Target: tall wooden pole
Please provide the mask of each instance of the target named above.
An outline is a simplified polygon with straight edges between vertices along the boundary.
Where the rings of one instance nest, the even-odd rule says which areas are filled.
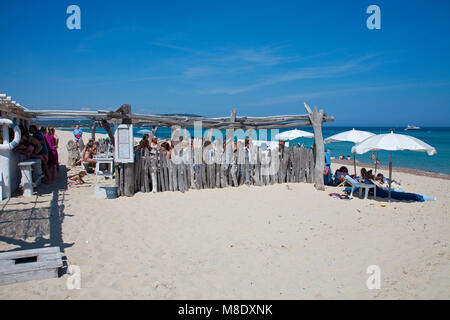
[[[171,140],[173,144],[174,148],[175,147],[180,143],[180,139],[182,136],[181,126],[177,125],[173,125],[172,127],[171,125]]]
[[[314,133],[315,164],[314,171],[314,180],[315,188],[322,191],[325,190],[324,183],[324,169],[325,163],[324,144],[322,132],[322,125],[324,113],[323,110],[318,111],[315,105],[313,112],[311,109],[306,103],[304,103],[305,107],[308,112],[309,118],[313,127]]]
[[[134,163],[124,163],[120,165],[123,167],[124,189],[124,196],[131,197],[135,194],[135,182],[134,167]],[[123,124],[132,124],[132,120],[128,117],[131,113],[131,105],[127,104],[123,104],[116,112],[120,112],[123,116],[122,121]]]
[[[97,124],[94,120],[94,122],[91,128],[91,137],[95,142],[95,133]]]
[[[111,145],[115,146],[114,145],[115,141],[114,134],[110,126],[109,122],[105,121],[107,120],[102,120],[101,123],[102,127],[106,130],[110,140]]]
[[[230,165],[231,164],[232,164],[234,148],[234,128],[232,128],[226,130],[226,164]],[[230,122],[235,122],[236,120],[236,115],[237,111],[236,109],[232,109],[230,116]]]

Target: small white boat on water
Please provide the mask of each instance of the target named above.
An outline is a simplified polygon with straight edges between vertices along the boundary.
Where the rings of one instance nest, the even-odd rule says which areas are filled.
[[[406,129],[405,127],[405,131],[410,130],[420,130],[421,128],[417,126],[414,126],[408,125]]]

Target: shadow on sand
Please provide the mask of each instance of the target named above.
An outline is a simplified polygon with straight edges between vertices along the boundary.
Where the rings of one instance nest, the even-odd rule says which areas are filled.
[[[66,248],[72,247],[75,243],[65,243],[63,239],[62,225],[65,217],[69,215],[64,214],[67,185],[67,167],[61,164],[57,179],[53,183],[40,185],[32,198],[13,197],[1,205],[0,210],[0,241],[19,247],[9,251],[23,250],[57,246],[64,252]],[[66,257],[63,257],[64,265],[66,267]],[[14,206],[15,209],[8,209],[9,206]],[[16,208],[23,206],[23,209]],[[63,271],[67,268],[63,267]]]

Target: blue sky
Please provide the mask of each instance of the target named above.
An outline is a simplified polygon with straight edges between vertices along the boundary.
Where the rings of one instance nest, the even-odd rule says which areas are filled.
[[[232,108],[237,108],[239,115],[304,114],[303,100],[322,109],[336,118],[335,125],[378,126],[404,126],[408,124],[450,126],[450,2],[444,0],[422,1],[303,1],[183,1],[160,2],[131,0],[125,1],[60,0],[47,1],[1,0],[0,8],[0,90],[30,109],[57,109],[112,110],[124,103],[130,103],[135,113],[193,113],[209,116],[227,116]],[[370,30],[366,28],[367,8],[372,3],[381,8],[381,30]],[[81,30],[66,29],[67,7],[76,3],[81,9]]]

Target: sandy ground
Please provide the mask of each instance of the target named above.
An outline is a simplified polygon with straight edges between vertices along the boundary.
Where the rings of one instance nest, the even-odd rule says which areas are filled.
[[[450,235],[449,204],[450,180],[394,172],[404,189],[437,197],[437,201],[421,203],[394,202],[388,205],[384,200],[361,199],[341,200],[327,196],[332,192],[340,192],[343,188],[327,187],[325,192],[316,191],[311,184],[287,184],[262,187],[246,187],[206,190],[149,194],[138,193],[134,197],[109,200],[100,200],[94,197],[95,176],[89,175],[86,185],[69,188],[65,185],[66,168],[62,165],[58,184],[39,186],[37,196],[29,200],[19,196],[1,204],[0,219],[0,251],[54,245],[60,246],[69,265],[79,266],[81,271],[81,290],[69,290],[65,284],[70,276],[66,274],[57,279],[34,281],[0,287],[0,299],[245,299],[414,299],[450,299],[450,266],[449,245]],[[381,289],[368,290],[366,268],[375,264],[381,269]],[[58,132],[63,147],[71,133]],[[65,160],[65,148],[61,147],[61,160]]]

